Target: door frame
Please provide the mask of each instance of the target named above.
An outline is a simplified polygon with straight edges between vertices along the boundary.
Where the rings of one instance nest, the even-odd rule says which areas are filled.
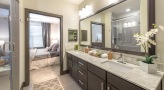
[[[29,14],[32,13],[43,15],[48,16],[55,17],[60,19],[60,75],[64,75],[66,72],[67,71],[63,71],[63,16],[61,15],[54,14],[46,12],[36,10],[25,8],[25,86],[29,86],[30,82],[30,65],[29,54],[30,56],[29,51],[29,19],[28,21],[29,17]]]

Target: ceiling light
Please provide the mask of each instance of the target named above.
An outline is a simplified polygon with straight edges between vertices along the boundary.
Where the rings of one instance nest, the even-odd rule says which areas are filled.
[[[130,12],[132,10],[130,9],[126,9],[126,12]]]

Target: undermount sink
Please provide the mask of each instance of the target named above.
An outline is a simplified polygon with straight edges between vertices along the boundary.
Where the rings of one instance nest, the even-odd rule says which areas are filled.
[[[105,61],[100,63],[103,64],[107,66],[108,67],[113,68],[111,69],[116,69],[122,72],[126,72],[124,73],[131,71],[133,68],[129,66],[119,63],[110,61]]]

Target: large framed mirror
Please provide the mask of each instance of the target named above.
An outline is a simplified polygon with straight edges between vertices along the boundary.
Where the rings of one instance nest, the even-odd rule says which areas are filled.
[[[87,35],[83,35],[80,33],[80,40],[79,42],[81,46],[86,46],[95,47],[101,49],[107,49],[107,50],[111,49],[114,51],[138,55],[143,55],[144,50],[143,49],[142,47],[137,45],[137,42],[133,36],[137,33],[144,34],[152,28],[152,24],[155,23],[155,4],[154,0],[120,0],[120,2],[119,2],[114,5],[110,5],[100,10],[94,14],[84,19],[81,19],[80,21],[80,32],[83,32],[81,30],[87,30]],[[155,47],[154,47],[150,49],[149,50],[149,54],[155,54]],[[86,41],[82,40],[82,38],[86,37],[87,36],[87,37]]]

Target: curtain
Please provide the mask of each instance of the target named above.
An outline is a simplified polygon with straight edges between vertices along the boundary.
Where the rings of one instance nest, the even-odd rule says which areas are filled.
[[[43,45],[45,48],[50,46],[50,38],[51,28],[51,24],[49,23],[42,23],[42,27],[43,41]]]

